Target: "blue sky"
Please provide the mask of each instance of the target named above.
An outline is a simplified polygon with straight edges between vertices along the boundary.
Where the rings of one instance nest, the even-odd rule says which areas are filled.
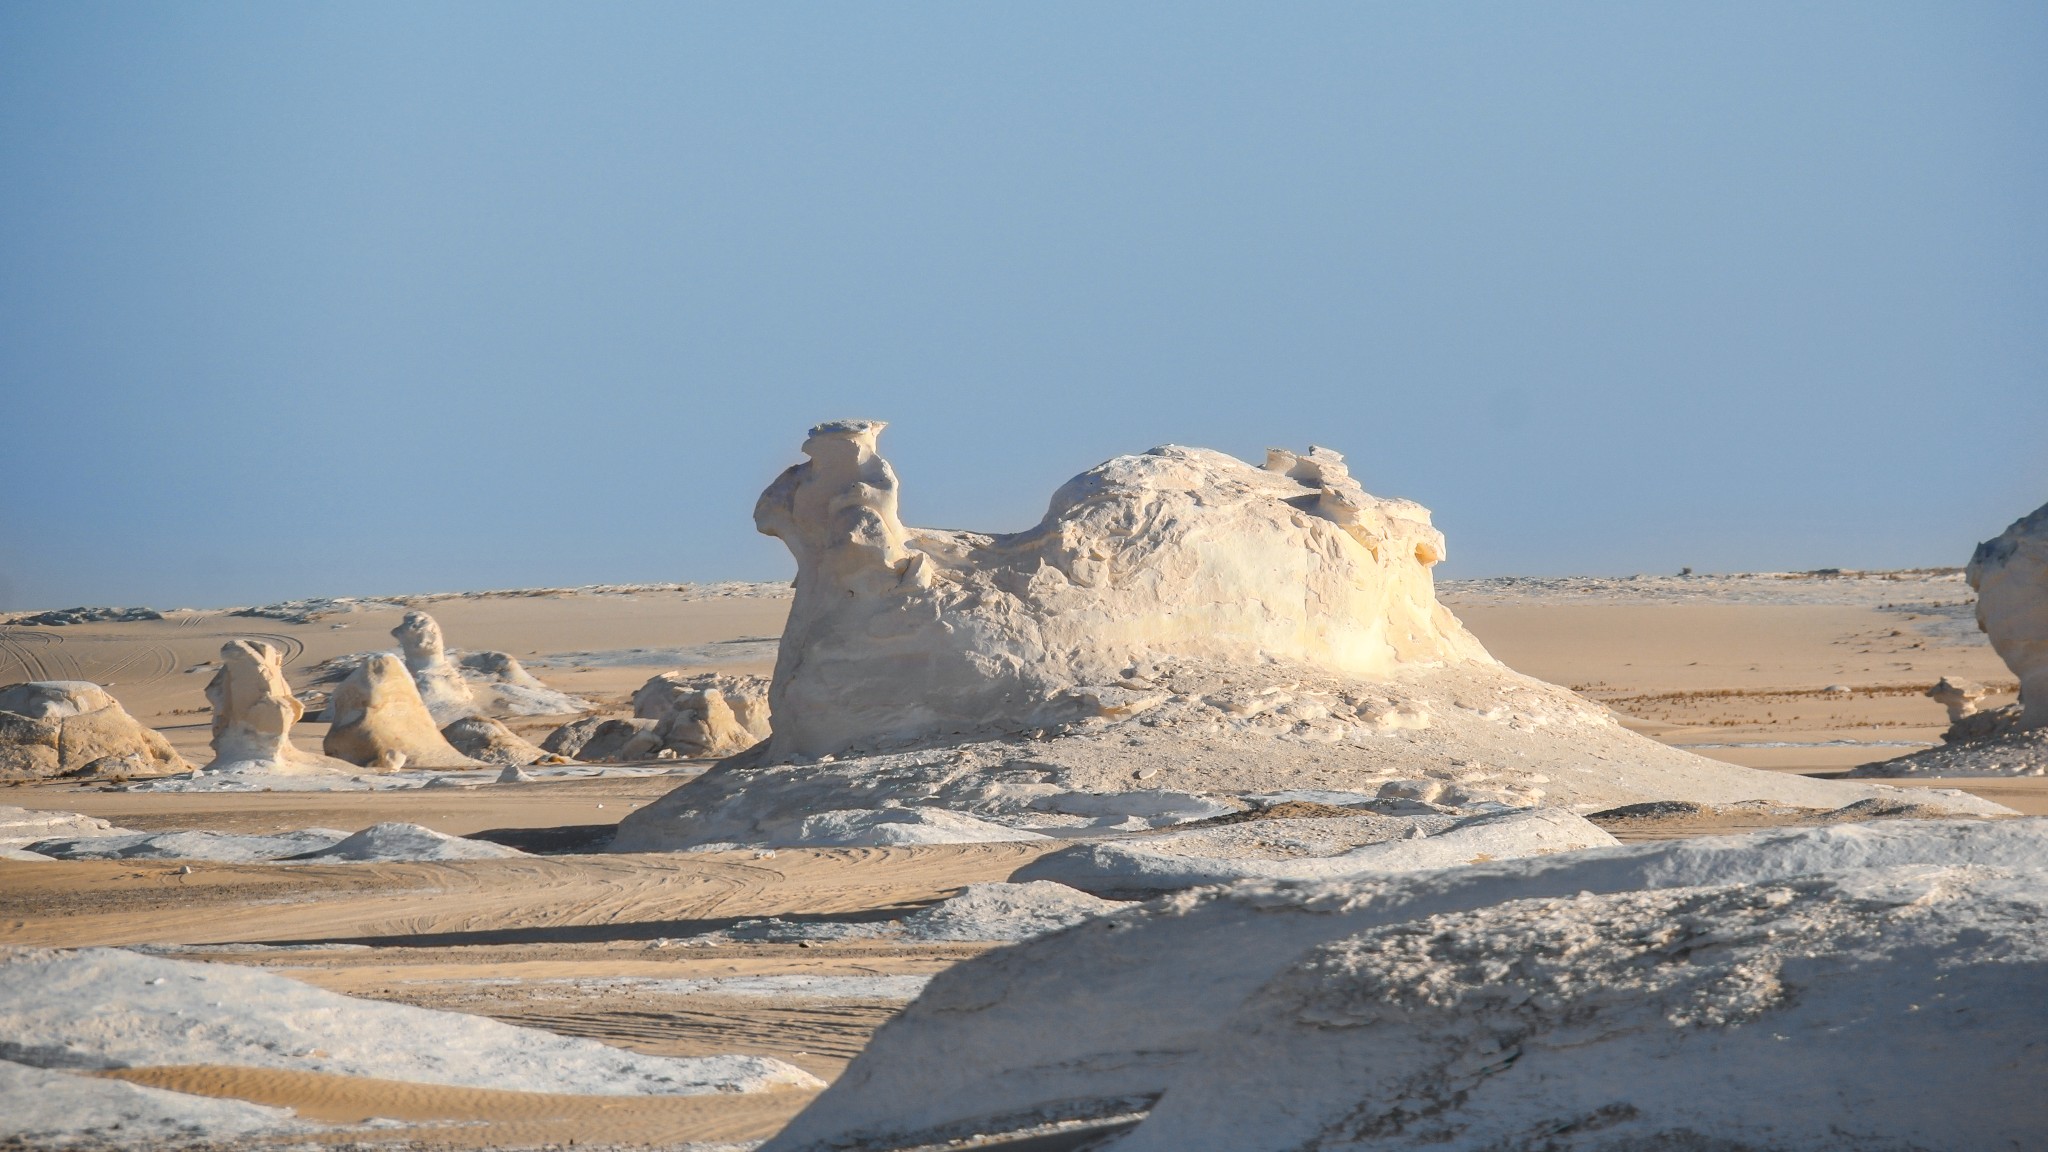
[[[171,4],[0,3],[0,609],[95,603],[208,606],[303,596],[622,581],[787,577],[787,553],[751,530],[751,504],[817,419],[883,418],[910,522],[998,531],[1032,524],[1059,481],[1112,455],[1178,441],[1257,458],[1267,445],[1336,447],[1371,491],[1428,504],[1451,541],[1443,576],[1950,564],[2048,496],[2048,9],[2035,4]]]

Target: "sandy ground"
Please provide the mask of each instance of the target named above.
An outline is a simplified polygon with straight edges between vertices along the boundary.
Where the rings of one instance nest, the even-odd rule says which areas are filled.
[[[178,957],[270,966],[335,991],[499,1018],[662,1055],[749,1053],[779,1056],[828,1079],[838,1073],[901,999],[714,994],[671,982],[790,976],[926,976],[980,950],[981,945],[693,943],[691,938],[753,918],[870,921],[938,900],[968,883],[1004,879],[1048,846],[998,845],[333,865],[168,864],[160,862],[0,863],[0,944],[173,946]],[[1799,586],[1815,603],[1750,602],[1707,592],[1678,598],[1449,587],[1444,598],[1503,662],[1606,703],[1637,731],[1714,758],[1781,771],[1831,773],[1938,739],[1945,714],[1919,693],[1944,674],[2012,689],[2012,678],[1951,602],[1929,611]],[[557,1144],[655,1146],[761,1139],[806,1103],[810,1093],[659,1099],[498,1093],[309,1074],[198,1066],[125,1069],[118,1076],[162,1087],[294,1107],[304,1117],[340,1126],[320,1140],[473,1147]],[[671,592],[448,598],[428,604],[455,648],[508,650],[554,686],[616,708],[650,674],[678,667],[766,673],[788,604],[781,596],[700,597]],[[395,819],[539,851],[572,850],[680,783],[680,775],[382,793],[146,794],[49,784],[0,788],[0,803],[89,813],[130,828],[266,832],[319,825],[348,831]],[[157,622],[0,629],[0,679],[95,679],[197,763],[208,758],[204,685],[223,640],[254,636],[281,646],[296,688],[322,659],[384,647],[404,608],[384,604],[297,622],[183,610]],[[1913,781],[1966,788],[2026,812],[2048,814],[2048,780]],[[1738,830],[1739,818],[1614,831],[1625,839]],[[317,748],[322,726],[303,724],[295,737]],[[558,721],[534,718],[516,725],[536,736]]]

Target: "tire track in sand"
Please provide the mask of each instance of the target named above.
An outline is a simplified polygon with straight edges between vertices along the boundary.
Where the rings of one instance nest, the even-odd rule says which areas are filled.
[[[63,675],[53,675],[45,655],[55,656],[50,650],[62,644],[61,638],[46,632],[15,628],[0,628],[0,681],[15,682],[14,668],[20,668],[19,680],[34,681],[65,679]]]

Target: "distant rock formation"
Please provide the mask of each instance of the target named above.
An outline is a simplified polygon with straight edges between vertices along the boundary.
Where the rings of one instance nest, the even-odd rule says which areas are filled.
[[[190,769],[160,734],[138,722],[100,685],[79,681],[35,681],[0,687],[0,779],[36,779],[59,775],[122,776],[152,775]]]
[[[680,672],[666,672],[650,679],[634,695],[635,717],[656,720],[659,745],[685,759],[719,758],[742,751],[770,736],[769,680],[762,677],[709,673],[687,676]]]
[[[552,688],[534,676],[513,656],[498,650],[463,653],[458,662],[472,694],[486,713],[499,716],[563,715],[585,711],[591,707],[590,702]]]
[[[283,655],[279,649],[263,641],[231,640],[221,648],[221,665],[204,690],[213,709],[212,742],[215,758],[203,769],[203,773],[316,773],[326,771],[353,771],[352,765],[300,750],[290,740],[290,729],[304,714],[304,705],[293,696],[283,673]]]
[[[485,716],[470,716],[455,721],[443,727],[441,733],[448,743],[464,756],[486,764],[509,766],[525,766],[548,760],[561,759],[515,733],[501,721]]]
[[[1952,680],[1945,677],[1924,693],[1927,697],[1943,704],[1947,711],[1951,726],[1978,712],[1978,701],[1988,694],[1984,686],[1965,680]]]
[[[448,659],[440,626],[429,614],[410,610],[391,634],[402,644],[404,666],[414,683],[419,696],[437,727],[478,712],[478,704],[455,663]]]
[[[333,721],[322,745],[327,754],[355,764],[387,771],[402,768],[474,768],[484,766],[457,751],[441,733],[405,665],[396,657],[382,653],[371,656],[334,691],[331,708]]]
[[[1010,731],[1116,712],[1118,704],[1076,689],[1116,683],[1168,656],[1239,664],[1285,661],[1349,677],[1386,677],[1403,666],[1493,663],[1482,647],[1434,597],[1430,568],[1445,556],[1444,540],[1420,504],[1371,497],[1350,477],[1339,454],[1317,447],[1302,455],[1275,449],[1261,469],[1214,451],[1170,446],[1109,461],[1062,486],[1037,528],[1007,536],[905,528],[897,514],[898,479],[875,445],[883,422],[849,419],[815,426],[802,449],[810,459],[785,471],[761,497],[754,514],[759,531],[783,539],[798,561],[794,603],[782,640],[772,694],[775,723],[768,758],[833,754],[890,740]]]
[[[2048,727],[2048,504],[2009,526],[1999,537],[1979,545],[1966,570],[1966,577],[1978,594],[1976,618],[1998,654],[2019,678],[2023,729]]]

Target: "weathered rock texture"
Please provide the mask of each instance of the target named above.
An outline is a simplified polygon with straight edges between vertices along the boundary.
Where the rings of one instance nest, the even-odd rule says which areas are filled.
[[[494,765],[524,766],[544,761],[558,761],[562,759],[533,744],[513,731],[500,721],[487,716],[472,716],[457,720],[443,727],[440,733],[454,749],[464,756],[482,763]]]
[[[677,671],[650,678],[634,696],[635,717],[658,721],[659,747],[675,752],[682,759],[724,758],[747,748],[770,736],[769,680],[762,677],[709,673],[687,676]]]
[[[1986,694],[1982,686],[1943,680],[1927,694],[1948,706],[1951,724],[1939,746],[1853,769],[1851,777],[1882,778],[2048,775],[2048,504],[2009,526],[1998,538],[1979,544],[1964,574],[1978,594],[1976,618],[1997,653],[2020,679],[2019,703],[1980,712],[1976,702]]]
[[[387,771],[402,768],[473,768],[483,766],[457,751],[441,733],[404,663],[386,653],[371,656],[335,690],[331,707],[334,719],[322,745],[327,754],[360,765]]]
[[[137,776],[185,770],[190,768],[161,735],[136,721],[100,685],[79,681],[37,681],[0,687],[0,779],[31,779],[70,774]]]
[[[897,514],[898,481],[875,444],[882,422],[842,421],[817,426],[803,447],[809,461],[786,470],[762,496],[754,513],[758,529],[783,540],[799,562],[794,601],[780,650],[770,703],[777,718],[768,756],[821,755],[893,740],[1010,731],[1115,711],[1077,688],[1110,684],[1165,657],[1243,664],[1287,662],[1353,678],[1386,677],[1402,667],[1492,662],[1481,646],[1434,598],[1430,568],[1444,557],[1444,542],[1420,504],[1371,497],[1348,475],[1340,455],[1318,447],[1303,455],[1274,450],[1262,469],[1209,450],[1169,447],[1109,461],[1062,486],[1037,528],[1007,536],[905,528]]]
[[[1984,686],[1965,680],[1953,680],[1944,677],[1924,694],[1942,705],[1947,709],[1949,721],[1953,725],[1978,712],[1978,702],[1988,694]]]
[[[416,693],[438,726],[478,712],[478,704],[455,663],[448,658],[441,630],[437,622],[425,612],[409,611],[391,633],[402,645],[404,666],[416,686]]]
[[[1262,468],[1207,450],[1167,447],[1111,460],[1062,486],[1039,526],[1008,537],[906,528],[897,515],[898,479],[876,450],[877,422],[847,421],[817,426],[803,448],[810,459],[780,475],[758,502],[757,526],[789,544],[799,569],[771,692],[771,738],[622,820],[614,848],[642,852],[712,843],[803,844],[824,814],[937,807],[1029,833],[1132,832],[1230,812],[1245,798],[1320,790],[1412,802],[1439,814],[1472,815],[1495,806],[1604,807],[1672,798],[1719,805],[1754,800],[1831,810],[1890,790],[1742,769],[1668,748],[1624,730],[1603,707],[1500,666],[1433,596],[1431,570],[1445,546],[1420,505],[1366,495],[1332,451],[1272,452]],[[1954,793],[1923,798],[1953,811],[2003,811],[1997,805]],[[614,730],[619,743],[656,741],[658,734]]]
[[[2010,525],[2001,536],[1978,545],[1965,574],[1978,595],[1976,617],[1998,654],[2020,679],[2023,729],[2048,726],[2048,504]]]
[[[1778,1149],[1818,1152],[2031,1146],[2048,1124],[2036,1053],[2048,1018],[2048,821],[1895,821],[1703,838],[1320,884],[1251,882],[1183,893],[974,958],[941,973],[764,1152],[906,1147],[1042,1123],[1148,1111],[1111,1149],[1509,1149],[1581,1152]]]
[[[221,648],[221,666],[205,689],[213,711],[213,760],[202,770],[206,773],[269,773],[294,774],[353,769],[347,763],[303,751],[290,742],[290,729],[304,714],[304,705],[294,697],[283,674],[283,656],[279,649],[261,641],[232,640]]]

